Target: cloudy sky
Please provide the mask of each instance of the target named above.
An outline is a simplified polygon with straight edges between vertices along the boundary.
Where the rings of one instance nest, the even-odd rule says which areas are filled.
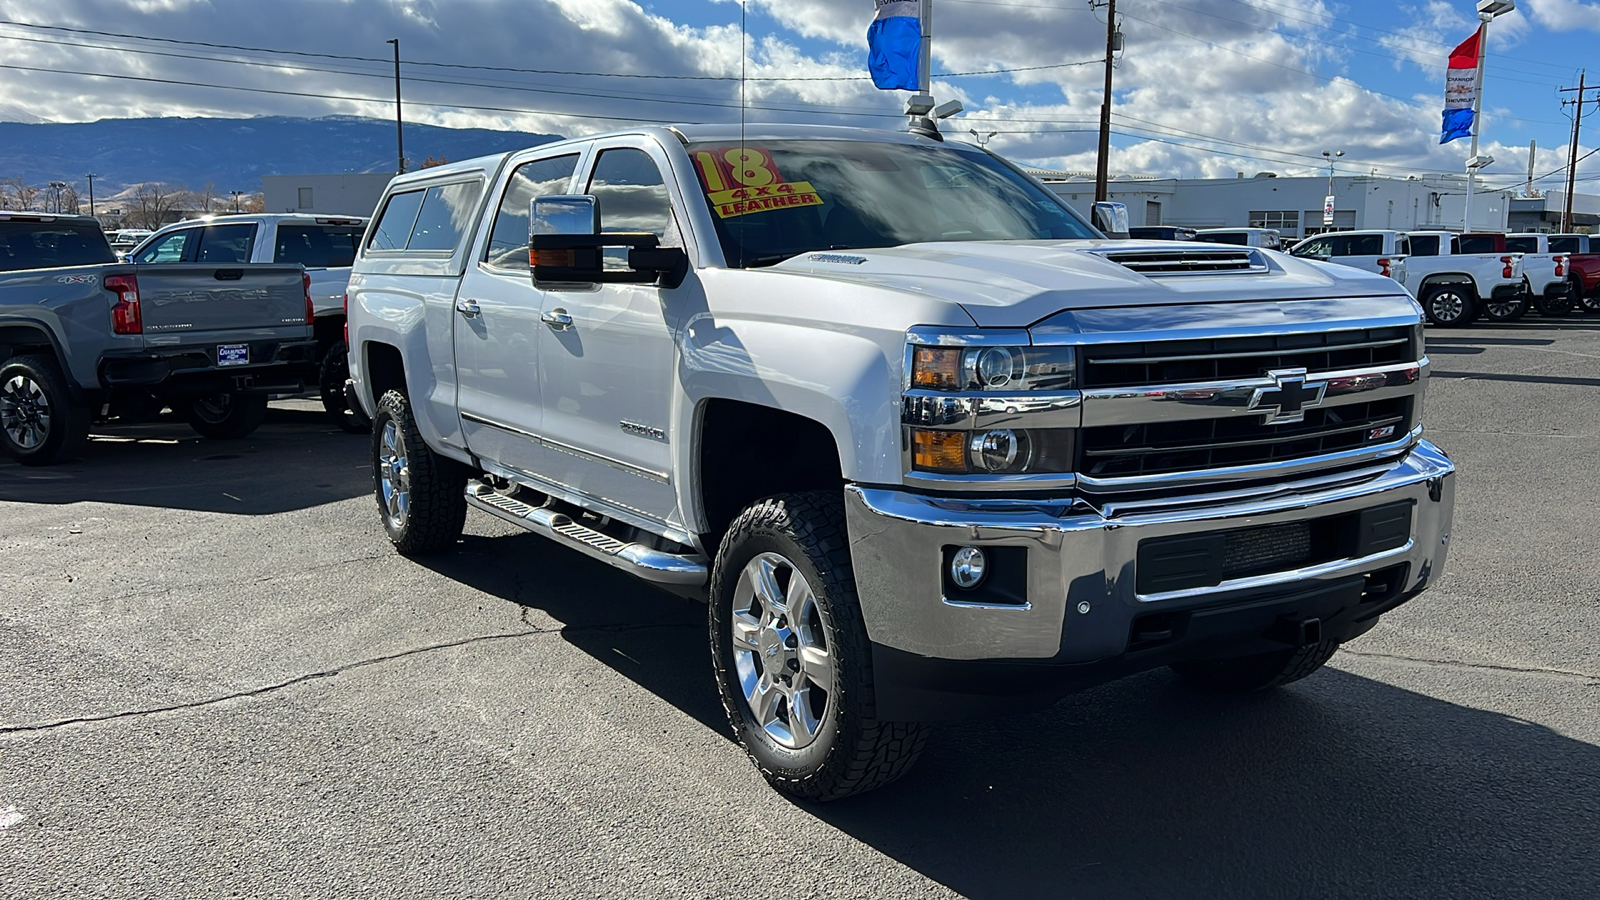
[[[392,37],[401,40],[407,121],[570,134],[588,133],[634,122],[736,121],[743,87],[749,119],[901,127],[904,93],[875,91],[865,77],[867,0],[656,0],[0,0],[0,120],[70,122],[133,116],[392,115]],[[1468,142],[1437,145],[1445,57],[1476,25],[1470,0],[1119,0],[1124,50],[1117,65],[1112,169],[1119,172],[1187,176],[1267,171],[1298,175],[1319,169],[1323,150],[1344,150],[1341,170],[1401,175],[1460,171]],[[1013,158],[1056,170],[1093,170],[1106,16],[1084,0],[935,0],[935,96],[961,100],[967,110],[946,131],[993,133],[991,147]],[[1485,174],[1508,185],[1526,177],[1528,141],[1537,140],[1536,175],[1562,169],[1571,132],[1570,109],[1560,105],[1600,32],[1598,0],[1518,0],[1518,9],[1492,26],[1485,94],[1484,145],[1499,161]],[[1600,181],[1599,153],[1579,166],[1579,174]],[[1599,131],[1579,151],[1600,144]]]

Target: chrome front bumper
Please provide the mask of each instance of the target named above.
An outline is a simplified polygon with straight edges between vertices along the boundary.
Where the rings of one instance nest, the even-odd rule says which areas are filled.
[[[1423,440],[1403,458],[1384,467],[1279,485],[1269,489],[1095,506],[1079,501],[995,502],[964,498],[939,498],[898,490],[850,486],[846,493],[849,533],[860,600],[869,636],[877,647],[938,660],[1005,660],[1077,665],[1125,655],[1136,618],[1163,610],[1213,608],[1292,595],[1406,565],[1398,596],[1412,596],[1443,571],[1452,519],[1455,465],[1436,447]],[[1411,501],[1410,538],[1399,546],[1362,557],[1334,559],[1298,568],[1224,581],[1213,586],[1140,594],[1135,583],[1141,541],[1322,519],[1405,501]],[[974,604],[947,598],[943,582],[945,548],[962,546],[1026,548],[1025,603]]]

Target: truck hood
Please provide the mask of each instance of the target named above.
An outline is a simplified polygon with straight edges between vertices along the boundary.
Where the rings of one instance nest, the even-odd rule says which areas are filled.
[[[892,248],[804,253],[774,266],[769,270],[865,284],[931,297],[959,304],[980,327],[1026,328],[1060,311],[1108,307],[1155,306],[1248,300],[1282,300],[1393,296],[1405,291],[1396,281],[1376,274],[1238,246],[1195,242],[1079,241],[951,242],[915,244]],[[1180,257],[1197,251],[1251,252],[1259,265],[1252,271],[1223,272],[1187,271],[1168,274],[1143,274],[1109,258],[1121,253],[1161,254]]]

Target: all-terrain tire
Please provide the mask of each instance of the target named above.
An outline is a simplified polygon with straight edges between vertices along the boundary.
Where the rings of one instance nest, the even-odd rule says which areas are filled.
[[[0,448],[19,463],[32,466],[49,465],[81,454],[87,442],[93,412],[86,406],[74,403],[65,377],[55,359],[45,355],[22,355],[0,364]]]
[[[1323,666],[1333,655],[1340,645],[1334,641],[1323,641],[1294,649],[1253,656],[1219,660],[1200,660],[1174,664],[1170,668],[1187,682],[1195,686],[1222,693],[1240,693],[1264,690],[1284,685],[1304,678]]]
[[[464,465],[434,453],[422,439],[405,394],[391,390],[380,398],[372,432],[372,452],[375,496],[386,532],[398,552],[409,557],[453,550],[463,531],[467,509],[464,491],[469,473]]]
[[[710,642],[718,690],[735,737],[768,782],[779,791],[810,801],[829,801],[876,789],[901,777],[911,768],[925,745],[929,727],[925,723],[885,722],[877,718],[870,644],[859,605],[848,546],[842,495],[834,490],[777,495],[751,505],[735,518],[720,546],[713,567],[709,608]],[[819,613],[820,627],[810,632],[824,634],[832,684],[810,743],[799,747],[786,746],[763,726],[745,692],[733,635],[737,587],[748,567],[778,558],[790,565],[790,578],[803,577]]]
[[[353,407],[348,403],[344,386],[349,378],[348,347],[342,340],[330,347],[319,369],[319,393],[324,410],[331,422],[345,432],[355,434],[366,434],[371,432],[372,422],[359,407]]]
[[[263,393],[225,393],[195,399],[181,405],[182,412],[190,427],[204,438],[220,440],[242,439],[257,430],[264,421],[268,407],[268,396]]]
[[[1429,322],[1442,327],[1460,327],[1471,323],[1478,316],[1478,298],[1470,287],[1457,284],[1445,284],[1430,288],[1425,294],[1421,304]]]

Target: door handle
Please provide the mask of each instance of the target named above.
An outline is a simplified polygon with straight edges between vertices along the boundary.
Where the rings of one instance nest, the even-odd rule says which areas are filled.
[[[472,299],[463,298],[459,298],[456,302],[456,308],[464,317],[471,318],[477,317],[481,314],[481,310],[477,301]]]
[[[563,309],[557,308],[543,313],[541,317],[542,321],[556,331],[569,329],[573,324],[573,318]]]

